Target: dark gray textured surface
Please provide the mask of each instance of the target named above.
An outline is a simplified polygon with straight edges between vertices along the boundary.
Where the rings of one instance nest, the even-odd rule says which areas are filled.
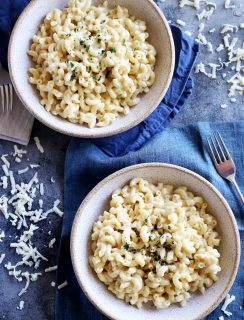
[[[215,80],[211,80],[203,75],[193,75],[195,82],[195,88],[193,93],[186,105],[170,126],[180,126],[198,121],[231,120],[244,119],[244,106],[241,96],[238,95],[236,103],[230,103],[227,94],[227,86],[224,80],[220,76]],[[20,300],[17,295],[23,285],[8,276],[2,266],[0,266],[0,319],[11,320],[54,320],[54,288],[50,287],[50,282],[54,280],[54,273],[48,273],[41,277],[39,281],[32,283],[27,293],[22,298],[25,302],[25,308],[21,311],[15,309]],[[30,159],[32,163],[40,163],[39,175],[46,184],[47,191],[45,200],[47,207],[51,206],[54,199],[58,198],[62,199],[63,189],[63,168],[65,153],[69,138],[55,132],[36,122],[34,128],[32,136],[38,136],[43,144],[45,151],[43,155],[38,152],[32,139],[27,149],[29,154],[25,157]],[[224,10],[223,7],[224,0],[217,0],[216,2],[219,6],[218,10],[209,21],[204,20],[206,31],[214,27],[216,28],[216,33],[212,34],[205,33],[207,37],[213,44],[215,49],[221,40],[218,33],[220,26],[224,23],[232,23],[237,24],[244,22],[243,17],[237,17],[233,15],[232,10]],[[178,0],[165,0],[167,1],[159,5],[164,9],[165,16],[173,22],[180,18],[188,23],[183,29],[190,31],[195,35],[199,23],[195,16],[196,11],[188,7],[180,10],[177,6]],[[38,237],[37,241],[47,245],[51,238],[55,237],[59,237],[61,221],[58,217],[53,216],[43,223],[43,231]],[[49,258],[49,262],[41,264],[42,270],[48,266],[56,264],[58,243],[56,243],[53,250],[43,246],[43,252]],[[211,55],[207,52],[205,48],[202,48],[198,61],[210,62],[214,61],[215,54]],[[5,154],[13,151],[13,144],[9,142],[0,141],[0,154]],[[0,244],[0,253],[7,252],[8,238]],[[51,175],[57,181],[53,184],[49,182]],[[229,107],[221,110],[220,105],[226,103]],[[25,164],[24,160],[19,167],[22,168],[27,164],[27,159]],[[3,217],[0,215],[0,226],[3,222]],[[48,230],[52,230],[52,235],[48,235]],[[244,1],[233,1],[237,4]],[[9,250],[9,258],[13,255]],[[0,188],[0,197],[3,191]],[[243,38],[243,33],[238,36]],[[239,13],[242,9],[238,8]]]

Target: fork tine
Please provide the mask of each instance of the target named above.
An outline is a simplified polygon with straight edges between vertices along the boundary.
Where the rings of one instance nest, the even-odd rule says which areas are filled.
[[[9,84],[10,98],[10,112],[12,110],[13,106],[13,89],[12,84]]]
[[[4,91],[3,86],[0,86],[0,90],[1,100],[1,107],[3,112],[4,110],[5,103],[3,102],[5,102],[4,99],[5,101],[4,96]]]
[[[223,161],[227,160],[222,148],[219,142],[217,135],[214,133],[214,136],[218,146],[223,159]]]
[[[217,131],[219,137],[223,146],[226,153],[228,157],[228,159],[232,159],[230,154],[221,136],[219,132]]]
[[[212,157],[212,159],[215,165],[217,165],[217,161],[214,153],[212,148],[211,143],[209,139],[207,139],[208,144]]]
[[[4,85],[5,96],[6,100],[6,110],[8,113],[9,109],[9,96],[8,89],[8,85]]]
[[[215,152],[216,153],[218,162],[221,163],[222,161],[220,157],[219,153],[217,149],[212,136],[210,138],[212,142]]]

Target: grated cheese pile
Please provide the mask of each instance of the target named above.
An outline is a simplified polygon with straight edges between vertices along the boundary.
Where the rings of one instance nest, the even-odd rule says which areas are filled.
[[[11,170],[11,162],[21,163],[23,156],[27,154],[26,150],[20,149],[15,145],[14,152],[10,155],[5,155],[1,156],[2,177],[0,173],[0,219],[5,218],[10,226],[16,229],[18,234],[13,242],[10,243],[10,248],[14,249],[17,261],[13,262],[9,261],[5,253],[0,253],[0,263],[7,271],[10,276],[21,282],[25,281],[25,285],[20,291],[18,295],[21,296],[26,292],[31,282],[37,281],[42,274],[40,270],[40,263],[48,260],[34,244],[35,236],[40,228],[40,224],[43,220],[47,219],[50,214],[55,214],[62,218],[63,212],[58,208],[60,200],[55,200],[52,207],[46,211],[44,208],[44,200],[42,197],[45,191],[43,183],[39,181],[38,172],[31,172],[31,178],[27,179],[25,173],[31,169],[33,170],[40,166],[34,164],[29,167],[15,171]],[[0,229],[0,242],[2,242],[6,236],[4,231]],[[49,248],[52,248],[56,239],[54,238],[49,241]],[[20,301],[18,308],[21,311],[24,307],[24,301]],[[43,149],[39,140],[36,140],[40,153]],[[48,271],[56,270],[56,267],[51,267]],[[30,177],[30,172],[27,173]]]

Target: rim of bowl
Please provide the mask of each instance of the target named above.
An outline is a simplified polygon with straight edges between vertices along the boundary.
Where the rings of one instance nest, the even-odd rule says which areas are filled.
[[[193,176],[199,180],[215,193],[219,198],[224,206],[231,220],[234,231],[235,238],[236,252],[234,266],[231,277],[228,281],[226,286],[222,293],[218,296],[209,308],[199,316],[198,316],[192,320],[201,320],[213,311],[221,302],[225,297],[229,291],[236,277],[239,265],[240,259],[240,238],[236,220],[234,215],[229,205],[225,199],[219,191],[208,181],[203,177],[196,173],[190,170],[183,167],[166,163],[160,163],[157,162],[153,163],[145,163],[129,166],[119,170],[110,175],[105,178],[94,187],[88,194],[84,199],[77,211],[72,226],[71,234],[70,239],[70,249],[71,259],[76,278],[81,288],[89,300],[102,314],[106,315],[109,319],[114,320],[113,315],[105,312],[88,293],[85,286],[83,285],[82,278],[78,272],[79,266],[76,262],[75,256],[75,252],[74,241],[76,234],[79,230],[77,229],[78,221],[83,214],[83,209],[93,196],[98,190],[112,179],[130,171],[140,168],[152,167],[165,168],[175,169],[175,170],[189,174]],[[122,319],[118,318],[120,320]]]
[[[161,90],[161,92],[158,97],[155,101],[154,105],[149,109],[139,118],[133,121],[122,127],[113,130],[108,133],[102,133],[98,132],[93,134],[79,133],[74,133],[66,129],[59,125],[51,123],[51,121],[48,121],[43,117],[39,115],[38,111],[35,111],[25,100],[25,94],[18,90],[18,84],[16,83],[11,61],[12,61],[12,46],[14,37],[17,30],[23,19],[27,16],[29,12],[35,4],[41,0],[32,0],[25,8],[17,20],[11,34],[8,50],[8,64],[10,77],[16,93],[24,106],[35,118],[50,128],[61,133],[71,136],[83,138],[98,138],[111,136],[128,130],[134,127],[140,123],[150,115],[158,106],[162,100],[166,93],[170,85],[173,75],[175,64],[175,49],[173,37],[168,22],[160,8],[151,0],[145,0],[150,4],[152,9],[159,17],[163,22],[165,26],[169,41],[170,45],[171,55],[171,64],[170,69],[167,76],[167,80],[165,86]],[[118,117],[115,121],[119,121]],[[67,122],[69,120],[63,119]]]

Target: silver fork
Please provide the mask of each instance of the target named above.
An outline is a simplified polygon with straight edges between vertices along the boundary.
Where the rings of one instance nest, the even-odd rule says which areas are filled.
[[[213,162],[217,171],[219,175],[233,183],[244,205],[244,198],[238,185],[236,182],[236,167],[223,140],[219,132],[213,134],[210,138],[211,139],[207,139]]]
[[[12,110],[13,106],[13,88],[12,84],[7,84],[5,85],[1,85],[0,88],[0,92],[1,110],[4,112],[9,112]]]

